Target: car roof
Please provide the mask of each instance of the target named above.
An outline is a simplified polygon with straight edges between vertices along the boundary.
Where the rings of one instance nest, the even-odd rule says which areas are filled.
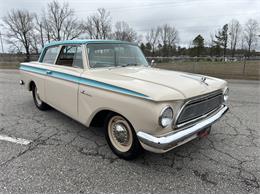
[[[128,44],[137,45],[136,43],[126,42],[128,41],[112,40],[107,40],[91,39],[82,39],[80,40],[70,40],[58,41],[54,41],[49,43],[44,46],[44,48],[51,47],[49,46],[54,46],[70,44],[83,44],[98,43],[102,43],[119,44]]]

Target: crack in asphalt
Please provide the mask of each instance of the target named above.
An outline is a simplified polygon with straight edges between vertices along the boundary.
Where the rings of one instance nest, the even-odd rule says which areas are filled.
[[[44,145],[47,140],[51,138],[51,137],[56,135],[57,134],[53,134],[53,135],[46,138],[42,140],[41,141],[41,137],[39,137],[31,142],[32,143],[28,144],[27,148],[21,152],[20,151],[17,155],[13,156],[7,160],[0,164],[0,167],[2,167],[13,161],[18,158],[30,151],[34,150],[37,146],[42,145]]]
[[[200,173],[199,171],[195,170],[193,172],[195,175],[196,176],[198,177],[203,181],[210,184],[213,184],[214,186],[218,184],[217,183],[208,179],[208,172]]]

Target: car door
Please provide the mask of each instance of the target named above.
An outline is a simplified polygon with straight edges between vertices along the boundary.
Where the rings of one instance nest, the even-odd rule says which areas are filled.
[[[82,50],[82,45],[67,45],[61,47],[60,52],[58,56],[54,65],[50,66],[47,72],[47,76],[45,82],[45,91],[47,103],[59,110],[63,112],[76,120],[78,117],[78,108],[77,104],[78,92],[80,76],[83,71]]]

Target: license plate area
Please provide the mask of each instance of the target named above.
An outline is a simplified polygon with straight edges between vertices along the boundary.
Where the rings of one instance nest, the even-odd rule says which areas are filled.
[[[210,133],[211,129],[211,127],[209,127],[197,133],[197,136],[201,138],[203,137],[207,137]]]

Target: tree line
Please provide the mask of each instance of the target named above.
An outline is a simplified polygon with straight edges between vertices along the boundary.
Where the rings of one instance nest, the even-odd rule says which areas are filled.
[[[29,60],[31,53],[39,53],[40,49],[45,46],[43,45],[52,41],[69,40],[80,38],[97,39],[117,39],[132,42],[137,40],[137,34],[125,21],[117,21],[114,26],[114,30],[112,32],[112,19],[109,11],[108,11],[103,8],[99,8],[96,13],[87,17],[87,20],[83,21],[77,17],[74,10],[70,8],[68,3],[60,3],[57,1],[53,1],[48,3],[46,8],[39,14],[34,13],[27,10],[22,10],[18,9],[9,11],[7,15],[3,17],[1,27],[5,29],[4,36],[6,41],[10,46],[9,51],[20,53],[25,52],[28,60]]]
[[[182,47],[177,45],[178,37],[178,33],[175,29],[175,36],[172,36],[170,32],[175,28],[173,27],[169,27],[167,24],[161,27],[153,28],[147,33],[146,38],[147,43],[141,43],[140,46],[146,55],[147,56],[161,56],[165,57],[174,56],[194,56],[198,57],[205,56],[227,57],[228,56],[233,57],[237,56],[244,57],[248,57],[255,53],[255,49],[257,45],[257,40],[260,35],[259,29],[259,25],[257,21],[253,19],[249,19],[243,27],[238,20],[233,19],[228,23],[224,25],[221,29],[218,29],[216,33],[210,35],[210,40],[206,42],[203,36],[199,34],[191,41],[188,47]],[[167,37],[165,40],[165,36]]]
[[[103,8],[97,9],[96,13],[88,16],[86,20],[79,19],[75,14],[75,10],[71,9],[68,3],[60,3],[55,0],[47,4],[46,8],[42,10],[42,12],[38,14],[25,10],[18,9],[9,11],[7,15],[2,18],[1,27],[5,31],[3,32],[6,42],[10,45],[9,52],[25,52],[28,61],[31,53],[39,53],[44,44],[54,41],[82,38],[95,39],[113,39],[134,42],[138,42],[146,56],[162,56],[166,57],[183,55],[192,56],[221,56],[225,57],[228,55],[233,57],[237,55],[251,56],[256,46],[259,30],[258,22],[253,19],[249,19],[243,27],[237,20],[233,20],[229,23],[225,25],[215,33],[211,35],[211,40],[206,42],[202,35],[198,35],[193,39],[188,47],[181,47],[178,31],[173,25],[165,24],[152,28],[143,36],[138,34],[129,24],[124,21],[118,21],[112,24],[112,18],[109,11]]]

